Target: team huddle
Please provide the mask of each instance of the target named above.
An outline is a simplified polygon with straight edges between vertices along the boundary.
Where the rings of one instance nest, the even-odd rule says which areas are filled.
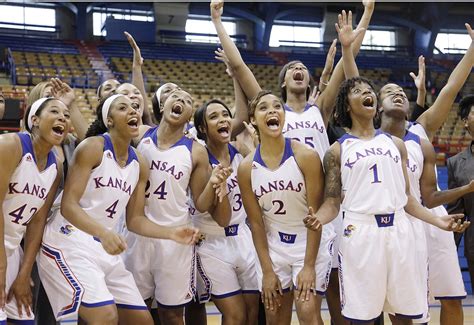
[[[356,29],[352,28],[352,12],[341,12],[336,27],[343,56],[332,71],[324,71],[317,89],[305,64],[295,60],[283,66],[278,80],[282,96],[263,90],[222,25],[223,1],[211,2],[211,17],[224,50],[216,50],[216,58],[224,62],[234,83],[235,107],[233,111],[217,98],[193,112],[193,96],[172,82],[162,85],[152,98],[153,119],[147,111],[139,50],[131,36],[126,34],[134,50],[134,72],[140,75],[133,84],[108,80],[99,87],[95,121],[88,127],[74,103],[73,91],[58,78],[38,86],[31,92],[24,120],[24,132],[0,135],[0,195],[3,244],[0,248],[0,320],[34,322],[30,277],[35,263],[56,321],[80,320],[92,324],[154,324],[149,310],[158,309],[160,324],[184,324],[184,309],[195,305],[187,320],[205,315],[204,303],[212,299],[223,316],[223,324],[257,324],[261,299],[267,324],[290,324],[294,303],[300,324],[322,324],[321,301],[326,294],[333,323],[372,322],[383,312],[388,313],[393,323],[428,323],[431,298],[441,299],[446,315],[462,322],[461,298],[466,297],[452,232],[463,232],[470,224],[459,215],[449,215],[442,205],[473,191],[472,185],[449,191],[438,191],[432,137],[444,122],[474,63],[474,33],[467,23],[466,28],[473,41],[432,106],[413,122],[407,120],[410,114],[408,97],[400,86],[389,83],[376,92],[370,81],[360,76],[355,60],[374,9],[373,1],[364,0],[364,12]],[[422,57],[415,84],[425,71]],[[339,135],[330,141],[328,134],[330,128]],[[68,133],[73,125],[76,136]]]

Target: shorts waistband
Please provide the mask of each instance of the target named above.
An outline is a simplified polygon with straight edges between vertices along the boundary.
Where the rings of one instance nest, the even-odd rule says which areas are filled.
[[[277,238],[282,242],[288,244],[295,244],[298,237],[298,241],[300,241],[303,237],[305,241],[307,231],[306,228],[284,229],[278,228],[274,226],[266,224],[267,230],[267,234],[270,234],[271,237]]]
[[[389,227],[394,226],[395,220],[399,220],[402,218],[406,218],[405,212],[403,209],[391,213],[379,214],[362,214],[354,212],[348,211],[344,211],[344,219],[352,220],[356,220],[357,222],[372,225],[376,225],[380,228]]]

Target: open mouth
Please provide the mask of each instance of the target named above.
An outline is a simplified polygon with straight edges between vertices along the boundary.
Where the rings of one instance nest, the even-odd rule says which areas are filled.
[[[139,103],[137,102],[132,102],[131,107],[135,110],[139,110]]]
[[[219,128],[217,129],[219,130],[217,130],[219,134],[225,137],[229,136],[229,127],[227,126],[223,126]]]
[[[280,124],[280,122],[278,118],[276,117],[270,117],[266,122],[268,127],[272,130],[275,130],[279,128]]]
[[[372,96],[368,96],[364,98],[363,103],[362,103],[364,107],[369,108],[373,108],[374,104],[374,98]]]
[[[55,134],[59,136],[63,136],[63,135],[65,131],[65,127],[62,125],[56,125],[55,127],[54,125],[52,129]]]
[[[178,104],[173,105],[171,112],[171,116],[172,115],[176,117],[178,117],[182,114],[183,110],[183,106],[181,104],[177,103]]]
[[[134,117],[134,118],[129,119],[127,123],[131,128],[138,128],[138,119]]]
[[[295,71],[293,75],[293,79],[296,81],[303,81],[304,79],[304,75],[302,71],[296,70],[298,71]]]

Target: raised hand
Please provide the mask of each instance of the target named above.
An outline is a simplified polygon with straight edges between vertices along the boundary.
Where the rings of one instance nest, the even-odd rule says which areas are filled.
[[[335,24],[336,30],[338,33],[340,42],[343,47],[348,47],[352,44],[359,34],[365,30],[365,28],[359,28],[353,31],[352,22],[352,14],[351,10],[347,15],[344,9],[342,12],[343,13],[338,15],[338,23]]]
[[[215,51],[216,56],[215,57],[216,59],[222,62],[226,65],[226,72],[232,79],[234,75],[234,72],[230,65],[230,63],[223,49],[219,48]]]
[[[309,105],[315,105],[316,102],[320,94],[320,90],[319,92],[318,87],[315,86],[312,91],[307,101]]]
[[[212,0],[210,4],[211,14],[211,19],[214,20],[220,20],[223,13],[224,0]]]
[[[315,231],[319,230],[322,226],[321,222],[319,220],[315,214],[312,207],[309,207],[308,215],[303,219],[303,221],[305,225],[305,227],[314,231]]]
[[[296,286],[296,299],[303,301],[309,301],[312,292],[310,291],[315,290],[316,284],[316,273],[314,267],[310,267],[305,265],[297,275]]]
[[[231,167],[224,167],[220,164],[217,165],[217,166],[213,168],[212,173],[210,179],[211,184],[213,184],[213,187],[216,188],[220,186],[221,184],[226,182],[227,178],[231,175],[232,171],[233,171]]]
[[[412,72],[410,72],[410,75],[414,81],[415,85],[417,89],[426,90],[425,85],[425,59],[423,55],[420,55],[418,59],[418,75],[416,75]]]
[[[170,238],[176,242],[186,245],[192,245],[196,243],[197,243],[200,238],[200,234],[198,229],[197,228],[187,227],[178,227],[176,228],[172,228]]]
[[[328,76],[331,74],[334,67],[334,63],[335,57],[337,50],[336,43],[337,45],[337,39],[334,39],[328,51],[326,59],[325,64],[323,71],[323,74],[327,74]]]
[[[470,25],[471,24],[465,23],[465,26],[469,35],[470,35],[472,41],[474,42],[474,32]]]
[[[136,43],[132,35],[125,31],[124,34],[133,50],[133,60],[134,64],[141,65],[139,66],[143,65],[143,58],[141,57],[141,53],[140,49]]]
[[[72,88],[66,83],[57,78],[51,78],[50,83],[51,81],[52,87],[52,93],[55,98],[61,101],[67,106],[69,107],[71,104],[75,99],[75,94]]]

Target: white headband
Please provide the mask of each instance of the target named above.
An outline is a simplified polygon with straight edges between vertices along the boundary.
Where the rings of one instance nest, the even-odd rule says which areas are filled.
[[[102,107],[102,117],[103,123],[106,128],[108,128],[107,123],[107,118],[112,102],[117,98],[124,95],[119,94],[115,94],[107,98],[104,103]]]
[[[160,86],[155,93],[158,104],[159,108],[161,104],[161,102],[160,104],[161,100],[161,93],[163,89],[166,84],[164,84]]]
[[[52,99],[52,97],[44,97],[46,98],[41,98],[35,101],[32,105],[27,118],[27,124],[29,129],[31,130],[33,126],[32,123],[32,117],[35,116],[38,110],[42,105],[44,102],[50,99]]]

